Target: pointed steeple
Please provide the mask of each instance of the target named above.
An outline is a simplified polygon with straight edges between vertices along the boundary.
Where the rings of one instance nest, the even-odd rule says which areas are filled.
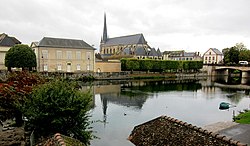
[[[101,42],[104,43],[106,42],[108,38],[107,31],[106,18],[106,12],[104,15],[104,23],[103,34]]]

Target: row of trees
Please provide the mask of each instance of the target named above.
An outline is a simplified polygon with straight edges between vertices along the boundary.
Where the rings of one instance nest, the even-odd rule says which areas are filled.
[[[231,64],[238,64],[240,60],[241,61],[246,61],[250,62],[250,49],[249,51],[243,43],[237,43],[235,46],[228,48],[223,49],[222,51],[224,55],[224,60],[223,58],[224,64],[230,65]]]
[[[186,72],[188,71],[192,71],[196,72],[197,71],[203,67],[203,62],[201,61],[181,61],[163,60],[153,60],[149,59],[144,60],[136,59],[121,59],[121,67],[123,71],[143,71],[162,72],[166,72],[171,71],[169,72],[175,71],[173,72],[182,71]]]

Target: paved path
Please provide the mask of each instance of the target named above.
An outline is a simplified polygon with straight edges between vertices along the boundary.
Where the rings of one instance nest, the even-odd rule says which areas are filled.
[[[228,121],[226,122],[220,122],[205,126],[202,128],[215,133],[219,133],[220,135],[224,135],[228,137],[228,138],[232,138],[233,140],[240,141],[242,143],[250,145],[250,124],[240,124],[233,122]]]
[[[224,129],[220,131],[218,131],[219,134],[224,135],[228,137],[233,139],[234,140],[241,141],[239,142],[244,143],[250,145],[250,124],[237,124],[237,125]]]

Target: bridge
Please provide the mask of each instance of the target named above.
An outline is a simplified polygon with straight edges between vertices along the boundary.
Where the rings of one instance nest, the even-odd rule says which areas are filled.
[[[247,80],[247,78],[250,78],[250,67],[248,66],[214,66],[214,65],[212,66],[208,65],[207,67],[205,64],[203,69],[207,71],[208,73],[208,75],[212,76],[219,75],[224,76],[228,78],[235,76],[240,77],[241,79],[241,84],[246,84]],[[238,70],[238,72],[235,72],[235,70]]]
[[[215,66],[215,70],[228,70],[226,69],[234,70],[238,70],[243,72],[247,72],[250,71],[250,67],[246,66]]]

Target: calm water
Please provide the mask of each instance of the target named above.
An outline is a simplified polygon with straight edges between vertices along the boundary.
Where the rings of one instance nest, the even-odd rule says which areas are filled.
[[[200,127],[220,121],[232,121],[233,110],[236,113],[241,110],[248,108],[250,108],[249,90],[232,89],[228,89],[228,87],[217,87],[215,83],[210,81],[203,81],[187,83],[178,83],[162,81],[143,81],[129,82],[107,83],[97,83],[98,85],[93,87],[93,91],[95,92],[95,106],[91,112],[92,116],[91,120],[100,121],[92,124],[94,132],[96,131],[95,135],[101,139],[92,140],[90,145],[97,146],[134,146],[127,139],[134,126],[145,122],[162,115],[167,115]],[[236,107],[228,110],[219,110],[219,103],[223,101],[236,105]]]

